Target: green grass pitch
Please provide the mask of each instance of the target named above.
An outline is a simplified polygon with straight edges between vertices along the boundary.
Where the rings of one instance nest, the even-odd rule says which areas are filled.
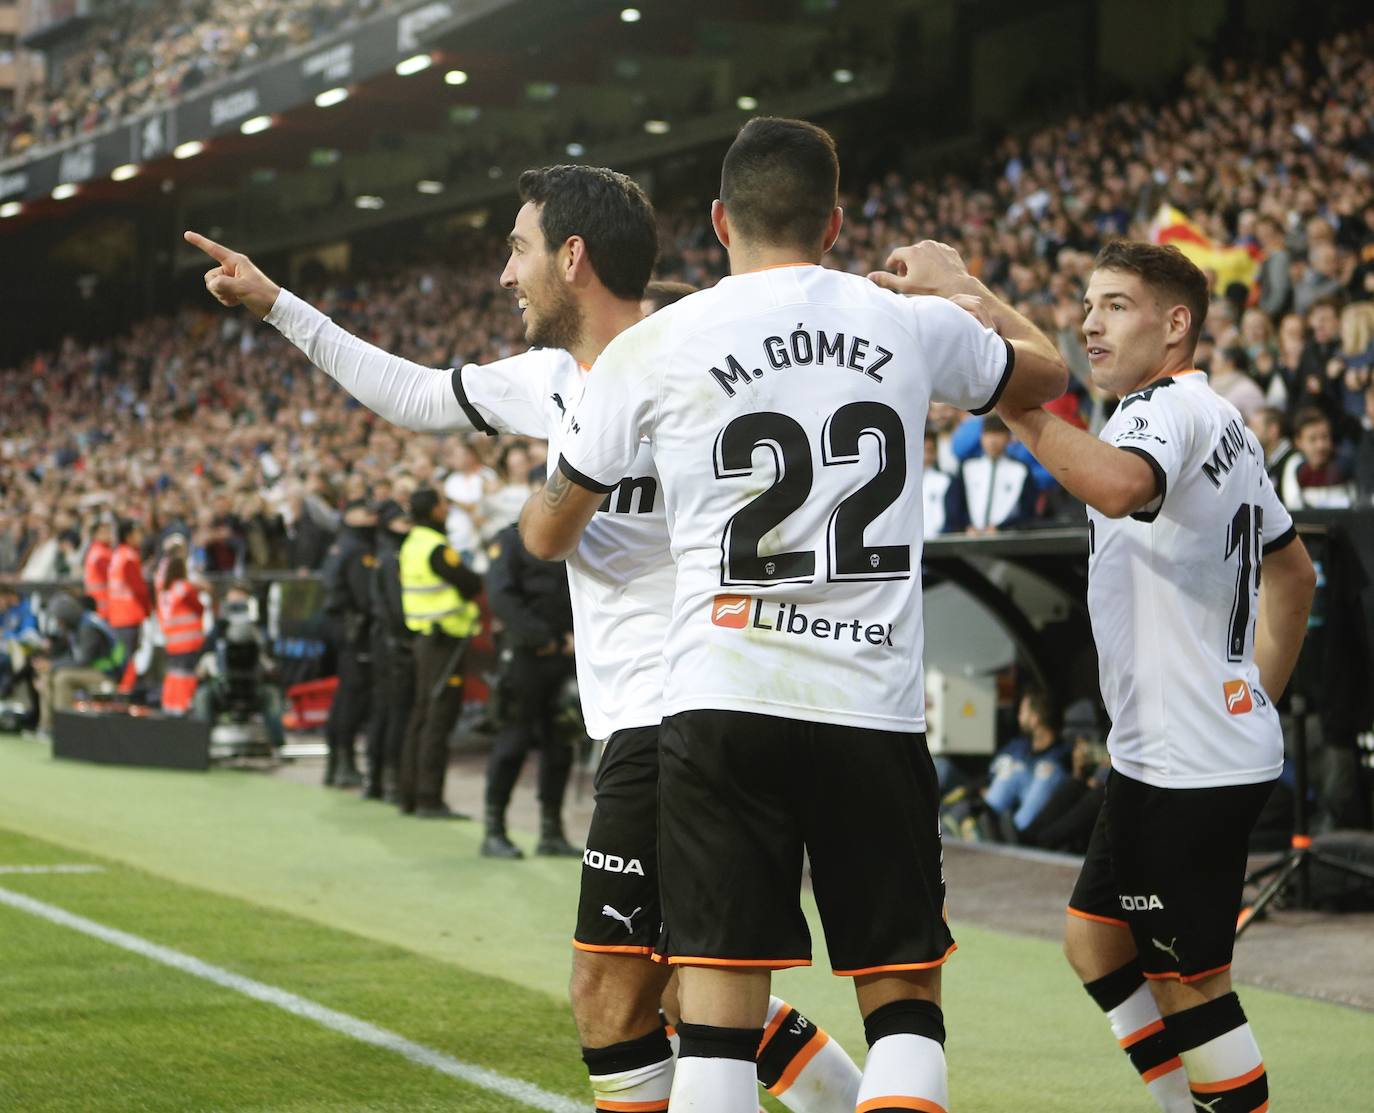
[[[41,746],[0,737],[0,866],[84,862],[107,867],[95,874],[0,874],[0,886],[378,1025],[440,1052],[581,1101],[587,1093],[566,995],[570,930],[579,866],[565,861],[488,862],[475,855],[480,833],[469,825],[415,824],[350,796],[227,770],[202,776],[54,763]],[[511,1100],[22,911],[0,905],[0,1110],[49,1111],[511,1111]],[[946,971],[952,1104],[961,1113],[1002,1110],[1054,1113],[1148,1112],[1152,1107],[1095,1010],[1051,944],[955,924],[961,948]],[[1266,1056],[1275,1110],[1374,1108],[1374,1015],[1255,989],[1241,991]],[[829,975],[818,952],[818,967],[779,975],[774,989],[825,1026],[857,1058],[864,1045],[848,982]]]

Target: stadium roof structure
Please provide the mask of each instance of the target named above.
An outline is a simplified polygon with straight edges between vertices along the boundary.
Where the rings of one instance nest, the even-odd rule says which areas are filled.
[[[175,208],[186,225],[218,231],[249,251],[282,249],[407,218],[460,210],[509,193],[518,170],[531,165],[578,161],[628,168],[727,137],[757,112],[816,116],[884,95],[893,81],[897,28],[931,0],[644,0],[636,7],[599,0],[416,0],[204,87],[174,103],[0,165],[1,233],[36,223],[57,224],[82,211]]]

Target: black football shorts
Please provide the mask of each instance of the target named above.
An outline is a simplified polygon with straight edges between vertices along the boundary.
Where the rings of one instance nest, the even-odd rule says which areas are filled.
[[[1146,977],[1192,982],[1230,968],[1251,831],[1273,788],[1273,781],[1247,785],[1181,789],[1153,787],[1113,771],[1108,778],[1105,796],[1069,906],[1071,915],[1127,927],[1134,938]]]
[[[922,734],[880,731],[731,711],[691,710],[664,719],[660,742],[659,850],[665,926],[658,947],[660,957],[674,964],[782,968],[810,964],[812,939],[799,901],[804,855],[809,858],[814,892],[834,972],[847,975],[930,968],[942,964],[955,947],[945,920],[937,778]]]

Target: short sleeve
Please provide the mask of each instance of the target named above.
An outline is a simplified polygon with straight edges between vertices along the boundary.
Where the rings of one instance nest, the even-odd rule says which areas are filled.
[[[539,348],[487,364],[466,364],[452,372],[453,391],[467,418],[478,431],[491,435],[506,433],[547,439],[549,432],[550,379],[555,360],[568,358],[561,352]]]
[[[974,317],[949,300],[937,297],[914,297],[906,300],[922,355],[932,375],[932,399],[977,414],[987,413],[996,405],[1014,370],[1014,348],[994,330],[983,327]]]
[[[1279,497],[1268,474],[1261,470],[1260,489],[1256,504],[1261,513],[1261,548],[1265,554],[1281,549],[1297,538],[1297,531],[1291,515]]]
[[[1175,386],[1171,379],[1165,383],[1125,397],[1101,438],[1118,448],[1142,457],[1150,466],[1158,482],[1158,496],[1131,517],[1139,521],[1153,522],[1160,512],[1172,484],[1176,485],[1188,466],[1195,444],[1193,411],[1184,403],[1176,403],[1167,388]]]
[[[604,350],[590,372],[581,401],[564,422],[559,467],[565,477],[591,491],[610,491],[629,471],[639,451],[641,441],[649,432],[656,407],[659,383],[658,360],[652,344],[641,334],[652,321],[646,321],[621,334]]]

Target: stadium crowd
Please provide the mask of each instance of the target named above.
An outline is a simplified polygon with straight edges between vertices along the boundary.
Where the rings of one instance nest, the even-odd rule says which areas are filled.
[[[20,107],[0,108],[0,160],[88,133],[151,108],[166,104],[206,84],[253,67],[278,54],[397,5],[401,0],[254,0],[228,7],[205,0],[123,0],[106,6],[86,30],[78,46],[53,67],[40,87],[29,91]]]
[[[860,274],[882,266],[893,246],[928,238],[956,245],[972,271],[1057,339],[1076,381],[1057,409],[1066,419],[1098,429],[1114,403],[1094,392],[1080,333],[1083,289],[1096,251],[1112,236],[1161,237],[1161,213],[1188,213],[1186,237],[1216,260],[1217,284],[1197,360],[1217,391],[1236,403],[1262,444],[1281,499],[1292,509],[1374,504],[1374,74],[1370,29],[1308,47],[1295,43],[1275,62],[1190,70],[1172,100],[1130,100],[1001,142],[976,171],[910,180],[895,171],[847,193],[845,229],[828,264]],[[38,581],[76,578],[97,521],[116,519],[141,523],[149,559],[171,533],[186,537],[190,571],[234,573],[319,569],[349,503],[379,504],[431,483],[447,492],[449,544],[481,568],[484,545],[517,517],[530,470],[543,462],[543,446],[504,438],[444,439],[402,435],[361,408],[266,326],[200,303],[134,324],[126,334],[90,345],[68,340],[0,376],[0,575]],[[505,249],[491,230],[474,232],[441,260],[339,278],[299,291],[350,331],[432,367],[496,360],[523,348],[519,316],[495,281]],[[980,419],[936,406],[927,432],[926,533],[1012,529],[1081,518],[1082,511],[993,417]],[[211,32],[156,30],[146,50],[178,51],[228,67],[236,55],[205,48],[260,20],[273,24],[279,46],[356,6],[260,2],[250,10]],[[705,287],[724,274],[726,261],[703,210],[662,212],[660,276]],[[114,82],[129,96],[162,96],[187,87],[127,80],[93,44],[82,80]],[[1066,781],[1092,777],[1071,743],[1056,750]],[[55,109],[46,136],[85,125]],[[154,67],[160,82],[185,78],[187,63]]]

